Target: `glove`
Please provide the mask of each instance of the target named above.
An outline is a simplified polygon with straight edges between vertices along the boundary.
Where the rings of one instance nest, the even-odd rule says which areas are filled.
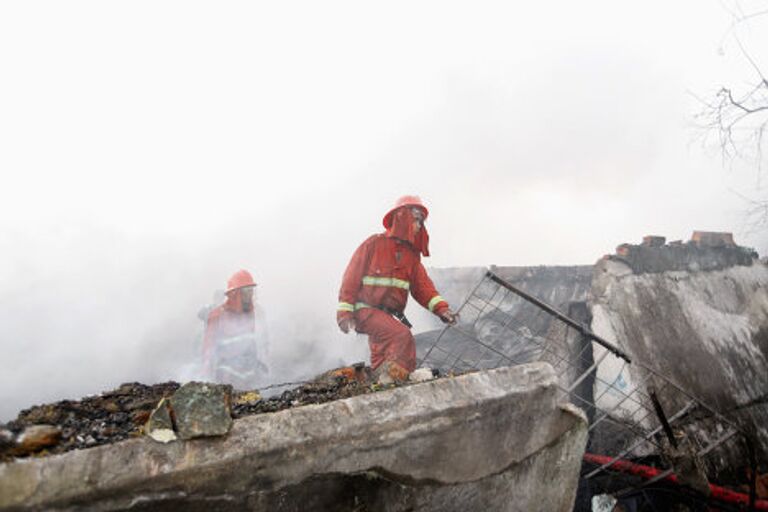
[[[456,313],[454,313],[451,309],[447,309],[439,314],[439,316],[442,322],[447,324],[454,325],[456,324],[460,316]]]
[[[356,323],[354,317],[348,316],[350,317],[345,317],[340,319],[338,323],[339,327],[343,333],[347,334],[350,330],[354,332],[356,328]]]

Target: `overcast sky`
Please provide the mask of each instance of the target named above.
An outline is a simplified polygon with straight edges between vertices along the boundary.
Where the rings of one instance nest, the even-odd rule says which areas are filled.
[[[758,177],[748,165],[723,166],[717,151],[696,141],[693,116],[700,108],[691,93],[707,97],[724,84],[746,85],[753,73],[729,33],[731,3],[714,1],[450,2],[99,2],[7,1],[0,4],[0,256],[0,421],[33,403],[101,391],[125,381],[180,378],[201,323],[195,315],[237,268],[253,271],[278,353],[296,362],[291,375],[366,357],[365,340],[336,333],[335,304],[341,273],[356,245],[380,228],[381,217],[400,194],[420,194],[430,208],[431,266],[590,264],[619,244],[653,234],[686,240],[694,229],[734,231],[737,242],[768,252],[766,233],[745,233],[742,194],[753,194]],[[768,31],[745,25],[738,33],[756,59],[768,60]],[[766,4],[741,2],[746,12]]]

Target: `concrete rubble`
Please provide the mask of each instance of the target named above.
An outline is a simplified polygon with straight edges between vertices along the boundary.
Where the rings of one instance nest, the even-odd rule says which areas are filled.
[[[763,475],[768,467],[768,407],[765,394],[768,387],[768,259],[760,259],[753,249],[737,246],[729,233],[695,232],[689,242],[668,241],[661,235],[646,236],[640,244],[623,244],[592,266],[552,267],[492,267],[492,272],[524,291],[547,302],[626,352],[634,363],[622,373],[622,363],[614,358],[599,360],[602,349],[522,300],[512,300],[484,310],[481,300],[469,305],[464,332],[442,332],[439,325],[417,336],[417,351],[423,357],[440,334],[445,354],[471,354],[474,338],[516,360],[567,359],[574,362],[558,374],[564,389],[574,385],[573,395],[591,404],[598,396],[618,407],[622,389],[631,394],[639,383],[662,384],[642,373],[642,366],[656,370],[679,387],[729,420],[727,425],[701,407],[679,421],[696,440],[696,453],[707,453],[705,464],[692,454],[693,448],[664,454],[683,484],[707,494],[706,480],[744,491],[750,462],[742,431],[755,451],[758,472]],[[436,285],[448,295],[468,297],[476,289],[490,297],[494,289],[477,286],[484,269],[446,269],[434,273]],[[632,441],[629,430],[612,421],[603,421],[591,431],[588,452],[618,455]],[[684,396],[670,388],[663,391],[664,408],[677,412],[684,404]],[[498,355],[479,349],[472,363],[481,369],[498,366]],[[534,351],[538,335],[552,341],[552,354]],[[602,383],[591,377],[575,382],[594,363]],[[623,408],[614,410],[615,417],[628,417]],[[618,391],[611,395],[605,383],[611,383]],[[736,425],[740,433],[729,434],[732,425]],[[594,410],[587,410],[588,417],[594,421]],[[576,508],[588,511],[588,503]],[[646,426],[636,422],[638,432]],[[642,422],[642,414],[632,421]],[[711,442],[713,449],[703,452]],[[757,496],[761,498],[759,481]]]
[[[330,371],[314,382],[265,400],[254,391],[233,394],[206,384],[171,385],[137,396],[117,390],[92,400],[107,412],[86,410],[92,419],[86,438],[72,431],[70,411],[84,409],[79,403],[65,403],[66,407],[39,406],[23,412],[12,430],[0,430],[0,452],[18,442],[25,428],[47,422],[62,429],[66,449],[87,447],[127,438],[143,428],[156,441],[191,440],[160,444],[146,437],[45,458],[17,460],[0,466],[0,510],[116,510],[316,510],[383,511],[432,510],[572,510],[587,434],[584,414],[572,406],[558,403],[554,383],[567,386],[593,362],[589,359],[555,376],[546,361],[434,380],[429,368],[414,373],[408,386],[381,391],[369,369],[361,365]],[[641,244],[623,244],[595,265],[564,267],[494,267],[493,272],[529,293],[548,302],[618,346],[636,360],[657,370],[737,423],[754,438],[759,461],[768,461],[768,410],[764,396],[768,385],[768,264],[748,248],[738,247],[728,233],[695,232],[690,242],[669,242],[661,235],[646,236]],[[478,338],[524,361],[550,360],[519,341],[534,332],[562,340],[563,355],[589,353],[590,341],[564,329],[537,310],[509,311],[527,330],[514,340],[506,336],[502,319],[489,314],[474,325]],[[732,484],[743,481],[744,455],[726,448],[703,467],[693,448],[683,444],[662,454],[684,484],[706,496],[708,478],[730,474]],[[451,302],[459,304],[477,284],[485,268],[436,269],[432,276]],[[617,453],[624,440],[607,421],[591,433],[590,452]],[[434,328],[416,337],[420,357],[442,330],[442,324],[416,308],[407,313],[415,323]],[[577,511],[617,503],[598,486]],[[589,378],[576,387],[573,395],[592,399],[597,390]],[[722,427],[699,415],[699,432],[722,433]],[[450,344],[472,343],[456,329],[442,333]],[[620,385],[642,381],[630,366]],[[761,496],[762,473],[758,478],[757,495]],[[598,362],[598,372],[611,370]]]
[[[63,453],[75,449],[90,448],[148,434],[160,442],[169,442],[178,437],[173,413],[170,406],[170,399],[180,387],[178,383],[166,382],[149,386],[137,383],[127,383],[114,390],[86,397],[78,401],[64,400],[54,403],[34,406],[20,412],[17,418],[0,427],[0,462],[22,456],[42,456]],[[249,415],[275,412],[308,404],[316,404],[378,391],[382,386],[370,385],[371,369],[361,364],[327,372],[314,380],[285,391],[279,395],[265,398],[255,390],[238,391],[230,395],[230,391],[222,392],[218,400],[212,400],[209,405],[225,426],[229,421],[227,414],[234,419]],[[61,436],[55,444],[23,450],[18,441],[26,430],[42,424],[49,424],[61,430]],[[182,422],[199,422],[195,415],[207,416],[215,413],[199,406],[195,414],[181,419]]]
[[[707,260],[713,267],[706,271],[677,270],[678,265],[667,271],[639,271],[624,261],[607,259],[597,264],[591,299],[592,328],[595,333],[616,342],[635,359],[661,372],[682,388],[724,414],[752,435],[762,460],[768,460],[768,406],[764,399],[768,384],[768,267],[756,260],[748,265],[720,266],[714,259]],[[738,467],[744,464],[743,460],[728,460],[724,454],[723,466]],[[631,381],[640,382],[644,375],[631,373]],[[728,261],[732,255],[723,255],[721,261]],[[737,250],[722,246],[719,251]],[[680,264],[691,264],[684,257]]]
[[[520,366],[441,379],[345,399],[237,419],[228,435],[162,444],[143,438],[44,458],[26,459],[0,465],[0,510],[268,510],[366,510],[389,511],[422,510],[531,510],[570,511],[573,505],[587,435],[585,417],[576,407],[558,402],[554,371],[546,362]]]

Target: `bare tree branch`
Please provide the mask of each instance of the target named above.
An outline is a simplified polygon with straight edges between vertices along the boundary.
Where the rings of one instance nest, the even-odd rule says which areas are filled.
[[[714,137],[725,164],[737,159],[751,162],[761,173],[763,166],[763,145],[766,134],[766,123],[768,123],[768,81],[757,62],[749,52],[736,31],[738,27],[761,16],[768,16],[768,9],[747,13],[743,11],[741,5],[738,1],[730,5],[722,3],[723,7],[731,14],[733,20],[726,34],[734,39],[743,58],[748,62],[755,74],[757,79],[745,93],[739,93],[731,87],[723,86],[708,99],[693,95],[702,104],[702,110],[694,117],[699,123],[699,128],[706,133],[701,137],[705,145]]]
[[[757,73],[763,83],[768,83],[760,68],[751,56],[744,47],[737,33],[734,32],[734,37],[741,51],[743,56],[747,59]]]
[[[753,81],[745,87],[735,87],[724,85],[710,95],[702,97],[691,93],[701,106],[701,110],[693,116],[700,131],[699,139],[704,146],[714,145],[720,154],[724,166],[731,166],[737,161],[745,162],[756,170],[756,181],[754,194],[738,194],[746,203],[745,220],[749,231],[768,231],[768,189],[761,187],[763,170],[766,160],[763,148],[768,136],[768,79],[737,31],[741,28],[752,24],[759,18],[768,19],[768,8],[746,13],[738,0],[727,3],[721,0],[722,7],[731,14],[732,22],[720,41],[721,53],[727,39],[734,40],[739,50],[740,57],[748,63],[753,74]]]

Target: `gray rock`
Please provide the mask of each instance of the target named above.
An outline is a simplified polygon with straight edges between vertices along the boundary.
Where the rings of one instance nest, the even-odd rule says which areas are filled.
[[[174,415],[176,430],[179,437],[186,440],[201,437],[226,435],[232,426],[231,409],[231,398],[232,390],[231,386],[206,383],[190,382],[178,389],[170,399],[170,405]]]

